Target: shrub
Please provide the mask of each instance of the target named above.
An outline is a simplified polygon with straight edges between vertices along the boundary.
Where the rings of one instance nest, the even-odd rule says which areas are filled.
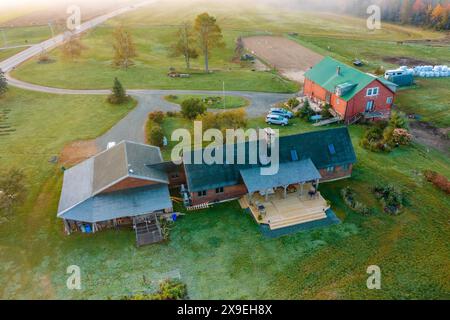
[[[203,125],[203,130],[214,129],[212,128],[218,129],[224,131],[227,129],[236,129],[245,128],[247,125],[246,111],[240,109],[238,110],[234,110],[217,113],[211,113],[209,112],[203,115],[201,118]]]
[[[300,118],[304,119],[308,119],[315,114],[314,110],[310,107],[310,104],[308,100],[305,100],[305,101],[302,107],[298,112],[297,114]]]
[[[194,98],[190,98],[185,100],[181,103],[181,112],[183,116],[184,117],[188,119],[192,120],[196,118],[201,115],[205,114],[207,109],[205,105],[200,99]]]
[[[164,144],[164,133],[161,127],[162,126],[156,125],[158,124],[153,124],[151,127],[149,135],[149,139],[148,139],[150,144],[155,146],[162,147]]]
[[[291,110],[299,106],[300,103],[298,99],[294,97],[293,97],[289,99],[286,103],[287,108],[291,109]]]
[[[155,111],[150,113],[149,112],[148,118],[155,123],[161,125],[163,121],[165,116],[164,112],[160,111]]]
[[[395,215],[399,214],[403,206],[404,198],[403,193],[397,188],[392,185],[380,185],[374,186],[373,191],[375,195],[381,202],[383,204],[384,210],[387,213]]]
[[[450,181],[444,176],[434,171],[428,170],[424,172],[425,179],[429,182],[430,182],[438,188],[448,194],[450,194]]]
[[[326,104],[324,108],[322,109],[321,114],[322,118],[324,119],[328,119],[333,117],[333,116],[330,111],[331,107],[329,104]]]
[[[180,114],[178,112],[172,111],[167,111],[166,113],[167,117],[176,117]]]
[[[408,145],[411,143],[412,139],[412,135],[405,129],[396,128],[398,129],[394,129],[392,135],[392,142],[398,145]]]
[[[343,189],[342,188],[341,193],[342,197],[347,206],[354,210],[355,211],[363,215],[369,215],[373,213],[373,211],[367,207],[367,206],[360,202],[355,200],[355,192],[349,187],[347,187]]]
[[[187,285],[178,280],[168,279],[160,283],[159,289],[156,293],[150,294],[145,293],[128,296],[123,297],[122,300],[182,300],[188,298]]]

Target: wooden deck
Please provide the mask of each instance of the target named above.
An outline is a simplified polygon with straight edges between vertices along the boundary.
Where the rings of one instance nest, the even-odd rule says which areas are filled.
[[[264,197],[255,194],[252,199],[254,203],[250,204],[248,196],[246,196],[240,200],[240,203],[243,208],[248,207],[251,211],[256,221],[261,224],[265,224],[269,225],[270,229],[274,230],[299,224],[324,219],[326,218],[326,211],[329,207],[325,199],[318,192],[315,197],[311,198],[308,194],[301,196],[297,193],[288,194],[286,199],[283,198],[283,192],[278,190],[275,194],[270,196],[267,202]],[[261,213],[257,205],[263,205],[265,209],[265,213]]]

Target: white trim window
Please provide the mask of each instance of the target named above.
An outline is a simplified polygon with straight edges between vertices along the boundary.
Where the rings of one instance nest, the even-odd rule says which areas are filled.
[[[371,88],[367,89],[366,97],[367,96],[371,97],[373,96],[377,96],[379,93],[379,87],[373,87],[375,88]]]
[[[393,102],[393,97],[388,97],[386,101],[387,104],[392,104]]]

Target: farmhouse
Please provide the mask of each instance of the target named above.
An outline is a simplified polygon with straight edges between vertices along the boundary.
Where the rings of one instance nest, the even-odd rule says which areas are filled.
[[[163,161],[159,148],[130,142],[123,142],[65,171],[63,187],[57,216],[64,220],[67,233],[78,230],[86,232],[95,232],[102,229],[131,224],[135,229],[138,244],[147,244],[163,240],[157,217],[163,215],[170,216],[172,212],[172,204],[168,188],[173,188],[175,193],[181,189],[187,209],[205,208],[215,203],[238,199],[242,207],[249,210],[259,224],[267,226],[272,230],[279,229],[308,222],[327,219],[329,205],[319,192],[319,183],[350,177],[356,159],[347,127],[288,136],[279,138],[279,169],[275,175],[262,176],[260,170],[263,166],[260,162],[252,163],[246,155],[244,163],[237,164],[238,149],[243,146],[247,156],[252,142],[231,145],[235,161],[227,164],[226,147],[222,146],[224,164],[189,164],[186,157],[195,157],[195,152],[204,152],[201,148],[185,155],[183,164],[179,165]],[[271,151],[270,139],[261,139],[266,142]]]
[[[362,72],[345,64],[339,62],[329,57],[325,57],[322,61],[305,73],[304,94],[314,102],[324,105],[328,104],[331,108],[331,112],[336,116],[343,120],[348,124],[354,123],[364,118],[373,120],[389,118],[392,106],[394,101],[397,85],[381,77],[379,78],[373,75]]]
[[[57,216],[64,220],[65,228],[67,233],[79,230],[87,233],[94,232],[105,228],[118,227],[125,225],[133,225],[136,232],[138,245],[161,241],[162,237],[157,215],[172,212],[172,206],[169,191],[169,180],[166,172],[149,167],[150,165],[163,162],[159,148],[125,141],[65,171],[63,184]]]

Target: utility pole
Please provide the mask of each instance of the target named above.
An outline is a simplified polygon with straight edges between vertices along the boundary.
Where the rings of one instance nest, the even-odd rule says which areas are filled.
[[[55,36],[54,31],[52,23],[52,21],[50,21],[49,20],[48,25],[51,31],[52,37],[53,39]]]
[[[224,110],[226,110],[226,106],[225,95],[225,83],[223,80],[223,100]]]

